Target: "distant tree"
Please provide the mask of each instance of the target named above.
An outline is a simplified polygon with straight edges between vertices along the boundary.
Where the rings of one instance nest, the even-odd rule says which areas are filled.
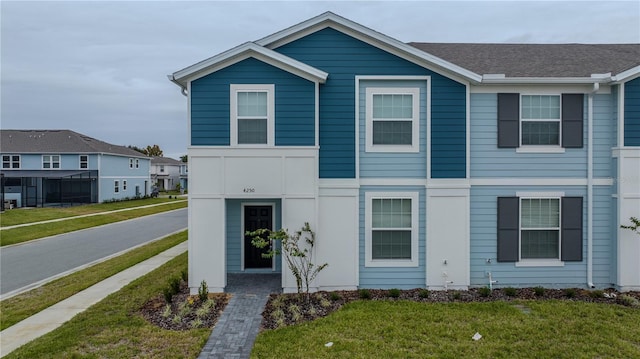
[[[145,151],[145,149],[140,148],[134,145],[128,145],[127,147],[131,149],[141,153],[146,154]]]
[[[148,156],[153,157],[161,157],[163,156],[163,152],[157,144],[152,145],[154,146],[147,145],[143,152],[145,154]]]
[[[182,155],[184,156],[180,156],[180,160],[184,163],[187,163],[188,161],[188,155]]]

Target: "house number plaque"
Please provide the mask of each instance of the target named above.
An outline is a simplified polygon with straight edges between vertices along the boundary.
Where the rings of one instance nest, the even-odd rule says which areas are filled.
[[[243,191],[245,193],[253,193],[255,192],[255,188],[244,188]]]

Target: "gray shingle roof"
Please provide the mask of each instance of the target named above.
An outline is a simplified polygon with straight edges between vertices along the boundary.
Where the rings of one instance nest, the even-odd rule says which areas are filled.
[[[640,65],[640,44],[518,44],[466,43],[425,43],[411,42],[409,45],[481,75],[486,74],[504,74],[508,77],[589,77],[593,74],[601,74],[610,73],[614,75]]]
[[[154,165],[161,165],[159,164],[168,165],[180,165],[187,164],[180,161],[167,157],[152,157],[151,160],[151,164]]]
[[[135,157],[147,158],[144,155],[127,147],[110,144],[85,135],[80,134],[70,130],[3,130],[0,130],[0,152],[5,153],[51,153],[55,154],[70,153],[104,153]]]

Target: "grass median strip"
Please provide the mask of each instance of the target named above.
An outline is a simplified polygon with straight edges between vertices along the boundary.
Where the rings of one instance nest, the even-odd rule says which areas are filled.
[[[25,345],[5,357],[8,358],[73,358],[77,357],[106,358],[196,358],[212,330],[207,328],[176,331],[162,329],[147,322],[139,313],[140,308],[150,298],[159,294],[167,284],[167,278],[178,276],[187,268],[187,257],[185,253],[145,276],[133,282],[72,319],[57,329]]]
[[[173,203],[161,206],[142,208],[130,211],[110,213],[98,216],[86,217],[71,219],[66,221],[40,224],[30,226],[4,230],[0,234],[0,246],[3,246],[25,242],[31,240],[88,228],[121,221],[182,208],[186,208],[188,204],[187,200]]]
[[[148,198],[144,199],[95,204],[83,205],[67,207],[58,207],[36,208],[8,210],[0,215],[0,227],[4,227],[22,224],[70,217],[97,213],[149,205],[155,205],[175,201],[175,199],[161,198]]]
[[[54,281],[43,286],[0,302],[0,326],[2,330],[46,308],[83,290],[100,281],[166,250],[186,240],[188,232],[184,231],[170,236],[135,249],[123,255],[111,259]]]

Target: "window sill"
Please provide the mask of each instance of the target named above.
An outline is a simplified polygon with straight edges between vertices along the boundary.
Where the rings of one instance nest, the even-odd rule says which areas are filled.
[[[365,267],[418,267],[418,260],[367,260],[365,263]]]
[[[519,153],[565,153],[565,149],[563,147],[557,146],[523,146],[516,148],[516,152]]]
[[[524,259],[526,260],[521,260],[515,263],[516,268],[517,267],[564,267],[564,262],[557,259]]]
[[[420,149],[416,146],[411,145],[411,146],[405,145],[407,146],[399,145],[367,145],[365,149],[365,153],[418,153]]]

